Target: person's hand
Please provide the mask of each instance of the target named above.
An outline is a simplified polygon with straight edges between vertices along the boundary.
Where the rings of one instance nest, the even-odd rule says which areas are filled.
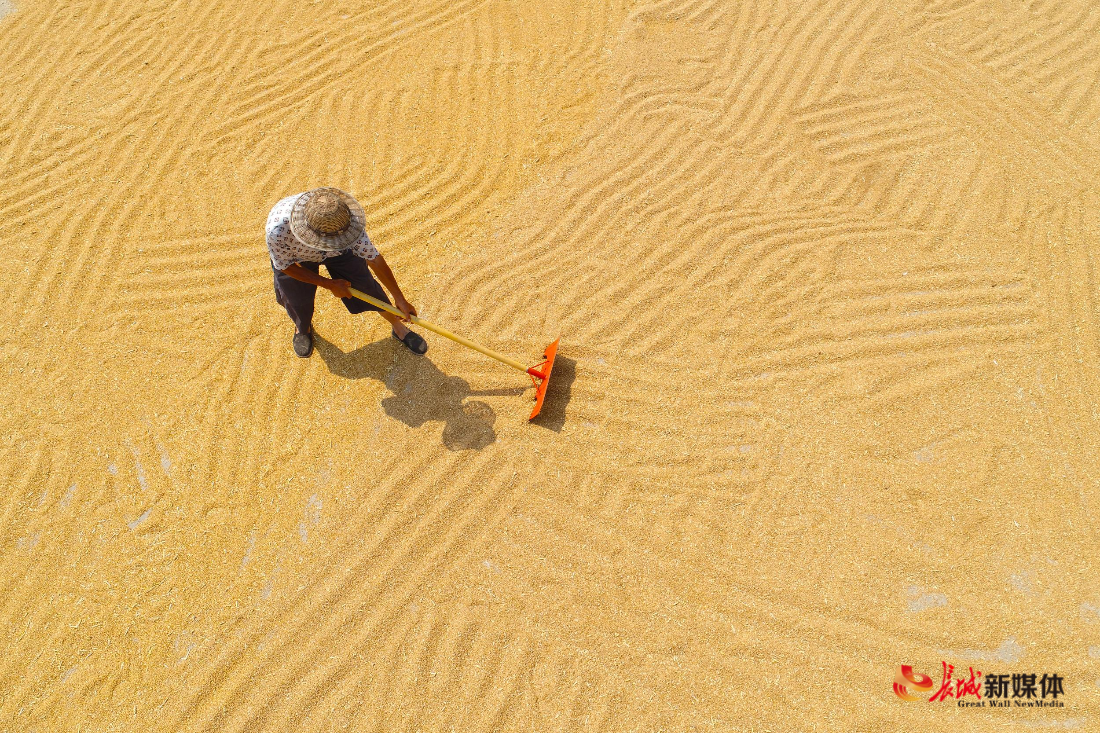
[[[328,285],[328,289],[338,298],[351,298],[353,297],[350,291],[350,282],[342,279],[332,279]]]
[[[401,319],[405,322],[411,322],[411,316],[417,315],[417,311],[408,301],[403,298],[395,299],[395,307],[403,313],[405,317]]]

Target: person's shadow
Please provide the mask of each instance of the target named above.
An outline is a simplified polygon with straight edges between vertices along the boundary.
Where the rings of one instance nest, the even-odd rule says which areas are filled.
[[[440,421],[444,423],[442,438],[444,446],[450,450],[480,450],[497,440],[493,427],[496,417],[491,407],[483,401],[466,399],[473,395],[507,395],[523,393],[522,388],[472,392],[466,380],[444,374],[428,357],[414,355],[389,336],[346,353],[317,333],[314,329],[314,347],[332,374],[349,379],[371,378],[383,382],[393,394],[382,399],[381,404],[387,415],[416,429],[429,421]]]

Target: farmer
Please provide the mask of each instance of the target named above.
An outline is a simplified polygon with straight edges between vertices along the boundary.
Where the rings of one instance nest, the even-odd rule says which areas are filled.
[[[310,357],[313,347],[311,324],[317,287],[323,287],[342,300],[349,313],[376,311],[392,325],[392,335],[415,354],[423,354],[428,350],[426,341],[404,325],[417,311],[405,298],[391,270],[366,233],[364,210],[353,197],[342,190],[326,187],[290,196],[279,201],[270,212],[266,225],[266,241],[274,273],[274,287],[277,302],[284,307],[297,328],[292,342],[294,352],[300,357]],[[354,288],[388,303],[386,292],[372,276],[371,269],[394,298],[394,305],[405,317],[398,317],[352,296],[348,288]],[[330,278],[319,275],[319,266],[323,261]]]

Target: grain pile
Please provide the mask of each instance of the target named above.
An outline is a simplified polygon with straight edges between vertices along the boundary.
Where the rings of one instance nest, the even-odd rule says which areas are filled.
[[[0,23],[0,138],[3,390],[0,522],[0,731],[627,730],[993,730],[1099,726],[1100,310],[1100,7],[1088,0],[845,2],[407,0],[375,3],[134,0],[20,1]],[[377,317],[350,317],[333,298],[319,295],[317,352],[307,361],[292,356],[290,322],[274,302],[261,229],[268,209],[280,197],[321,184],[344,187],[366,206],[369,230],[423,316],[531,361],[560,332],[557,390],[540,425],[525,424],[529,392],[514,372],[435,337],[426,360],[398,350]],[[1056,672],[1066,677],[1065,709],[984,711],[898,700],[889,687],[899,663],[939,677],[940,661],[996,672]]]

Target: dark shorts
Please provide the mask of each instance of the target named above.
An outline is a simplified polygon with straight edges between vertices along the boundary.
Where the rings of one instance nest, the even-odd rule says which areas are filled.
[[[301,262],[299,266],[318,274],[320,265],[324,264],[331,278],[348,280],[352,287],[387,303],[389,299],[381,285],[375,280],[363,258],[348,252],[327,258],[321,263]],[[275,293],[277,302],[284,307],[299,332],[305,332],[309,329],[314,311],[314,302],[317,286],[297,280],[273,268]],[[368,311],[381,311],[378,307],[355,298],[343,298],[342,302],[350,313],[360,313]]]

